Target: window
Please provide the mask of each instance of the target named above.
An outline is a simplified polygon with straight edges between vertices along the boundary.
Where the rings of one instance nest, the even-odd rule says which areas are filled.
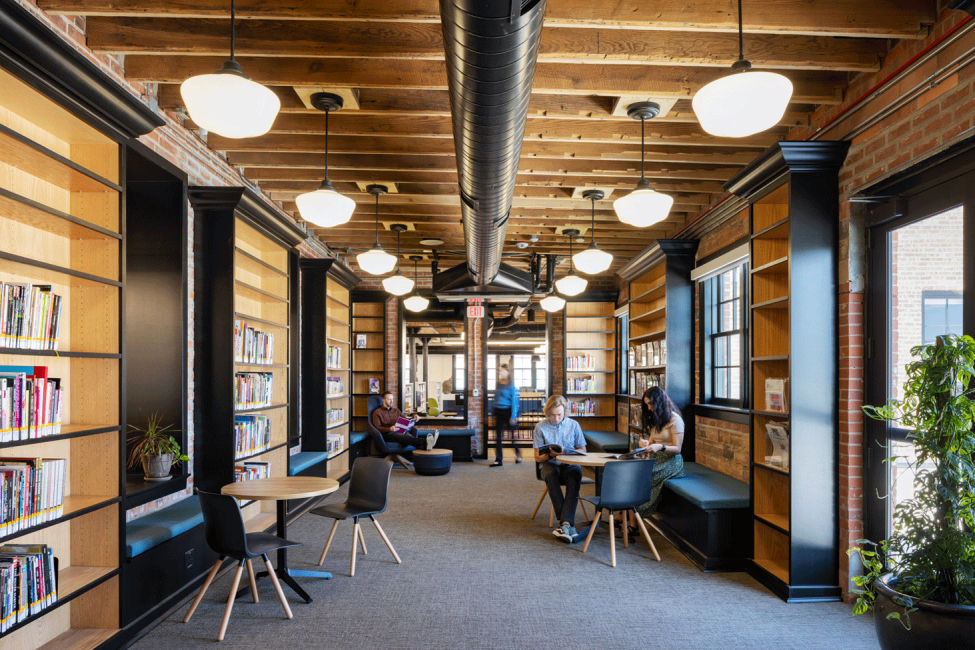
[[[487,367],[486,371],[487,387],[489,391],[494,391],[496,387],[497,355],[487,355]]]
[[[629,322],[628,314],[624,314],[618,317],[619,324],[617,328],[617,349],[618,353],[617,364],[617,368],[619,368],[619,392],[624,395],[628,394],[629,389],[628,385],[629,363]]]
[[[455,354],[453,357],[453,370],[452,387],[454,393],[463,393],[466,389],[466,383],[465,354]]]
[[[963,301],[961,293],[950,291],[922,291],[922,343],[926,345],[935,342],[938,336],[947,334],[961,335],[963,330],[962,318],[963,314]]]
[[[705,402],[718,405],[741,407],[746,406],[742,380],[744,363],[744,283],[747,267],[745,263],[739,263],[721,271],[702,282],[703,295],[702,314],[703,329],[701,338],[704,361],[703,377]]]

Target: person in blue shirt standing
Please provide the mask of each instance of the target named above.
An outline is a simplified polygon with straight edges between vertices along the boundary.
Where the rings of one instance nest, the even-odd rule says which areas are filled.
[[[576,421],[566,418],[567,400],[561,395],[553,395],[546,402],[543,411],[546,417],[535,426],[533,443],[536,462],[540,464],[540,476],[545,481],[556,514],[559,518],[560,526],[553,531],[553,535],[568,543],[572,543],[580,537],[574,526],[575,516],[582,477],[581,466],[562,463],[554,459],[560,452],[550,449],[540,453],[539,449],[548,445],[558,445],[564,450],[572,449],[585,452],[586,442],[580,426]],[[565,494],[562,493],[561,484],[565,484]]]
[[[507,430],[517,428],[520,396],[517,386],[511,381],[509,368],[507,364],[501,364],[498,370],[497,385],[495,392],[493,413],[495,425],[496,443],[495,447],[496,457],[495,462],[489,467],[498,467],[503,465],[503,441]],[[516,445],[515,449],[516,457],[516,463],[521,463],[522,459],[520,450]],[[514,443],[514,436],[511,437]]]

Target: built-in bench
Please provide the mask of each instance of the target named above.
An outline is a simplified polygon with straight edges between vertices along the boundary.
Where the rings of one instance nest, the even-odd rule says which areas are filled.
[[[659,530],[696,565],[704,571],[742,571],[752,545],[752,531],[750,511],[750,497],[748,484],[698,464],[688,462],[684,464],[686,477],[678,479],[670,479],[664,483],[658,510],[653,518]]]
[[[615,431],[583,431],[588,452],[617,453],[627,453],[629,450],[629,435]]]
[[[126,558],[132,559],[165,541],[204,523],[198,496],[194,495],[171,505],[157,510],[126,524]]]
[[[302,451],[290,456],[289,463],[289,475],[293,476],[301,474],[326,461],[328,457],[328,453],[324,451]]]
[[[474,429],[440,429],[440,433],[436,447],[453,451],[453,461],[472,461],[471,444],[471,439],[476,433]],[[433,433],[434,429],[418,429],[417,433],[419,437],[423,438],[426,434]]]

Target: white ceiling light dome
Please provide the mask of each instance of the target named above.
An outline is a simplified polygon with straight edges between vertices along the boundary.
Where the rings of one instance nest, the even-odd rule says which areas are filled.
[[[541,300],[539,304],[546,312],[556,312],[561,310],[565,306],[566,302],[563,298],[553,294],[550,294]]]
[[[338,226],[349,222],[356,206],[355,202],[350,198],[338,193],[334,188],[328,178],[328,159],[329,114],[342,108],[345,101],[338,95],[325,92],[318,92],[311,95],[311,103],[317,109],[325,112],[325,161],[324,178],[317,190],[296,196],[295,200],[302,219],[316,226],[325,228]]]
[[[652,189],[645,175],[645,121],[660,115],[660,106],[655,102],[637,102],[628,107],[627,116],[641,121],[641,178],[635,190],[615,200],[614,209],[621,223],[637,227],[646,227],[663,221],[669,213],[674,201],[671,196],[659,193]]]
[[[264,135],[269,131],[280,109],[280,100],[271,90],[253,81],[244,75],[239,64],[232,60],[225,62],[222,69],[214,73],[190,77],[181,84],[180,92],[190,117],[200,127],[223,137],[239,139]]]

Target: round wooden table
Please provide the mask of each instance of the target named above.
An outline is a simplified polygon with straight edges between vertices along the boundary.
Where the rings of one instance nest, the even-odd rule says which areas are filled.
[[[564,454],[559,455],[554,459],[565,464],[585,466],[594,468],[595,478],[595,492],[596,496],[601,495],[602,470],[606,463],[618,461],[615,455],[598,452],[594,452],[586,455]]]
[[[338,481],[326,478],[302,476],[291,476],[287,477],[275,477],[238,482],[223,486],[221,493],[243,500],[277,500],[277,536],[287,539],[287,500],[309,498],[329,494],[336,491],[339,487]],[[294,576],[307,577],[331,578],[330,572],[288,569],[287,548],[278,549],[277,577],[308,603],[312,603],[312,598],[294,580]],[[267,573],[261,572],[257,577],[265,577]],[[246,590],[241,590],[238,595],[242,594]]]

